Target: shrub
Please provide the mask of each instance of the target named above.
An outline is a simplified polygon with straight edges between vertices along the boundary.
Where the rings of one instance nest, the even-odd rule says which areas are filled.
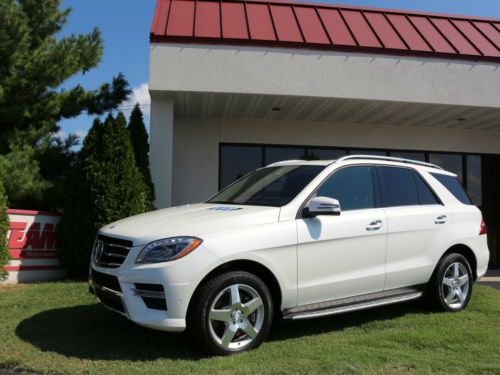
[[[99,228],[111,222],[146,211],[148,207],[145,188],[141,175],[136,167],[131,143],[125,125],[125,119],[122,115],[115,119],[110,114],[103,124],[96,119],[86,138],[74,165],[69,172],[66,184],[67,197],[61,227],[63,246],[61,257],[71,277],[84,277],[87,272],[94,239]]]
[[[1,180],[0,183],[0,280],[6,279],[7,275],[7,271],[4,270],[4,266],[8,264],[10,257],[7,240],[7,234],[9,227],[9,218],[7,212],[7,199],[3,185]]]
[[[152,209],[155,197],[154,186],[151,177],[149,161],[149,137],[143,119],[143,115],[138,103],[137,103],[132,111],[129,119],[129,123],[127,128],[129,132],[134,153],[136,164],[142,176],[144,184],[148,190],[148,199]]]

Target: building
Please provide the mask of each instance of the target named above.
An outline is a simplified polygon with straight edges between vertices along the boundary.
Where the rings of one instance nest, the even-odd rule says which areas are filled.
[[[500,19],[492,19],[294,2],[250,0],[158,0],[150,35],[151,167],[157,194],[156,206],[161,207],[205,200],[218,190],[249,171],[278,160],[304,158],[334,159],[347,153],[380,154],[430,161],[456,173],[477,205],[481,207],[488,225],[492,264],[500,266],[500,146]]]

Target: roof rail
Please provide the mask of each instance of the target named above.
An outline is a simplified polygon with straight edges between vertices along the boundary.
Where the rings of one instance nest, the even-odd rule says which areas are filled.
[[[334,163],[347,160],[362,159],[380,160],[397,162],[411,164],[424,166],[438,169],[443,170],[440,166],[430,163],[424,162],[408,159],[393,157],[382,156],[370,155],[350,155],[339,158]]]

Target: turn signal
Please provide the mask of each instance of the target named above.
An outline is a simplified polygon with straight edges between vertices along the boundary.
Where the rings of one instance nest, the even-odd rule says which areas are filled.
[[[479,235],[482,235],[487,234],[487,229],[486,225],[484,221],[484,219],[482,219],[480,227]]]

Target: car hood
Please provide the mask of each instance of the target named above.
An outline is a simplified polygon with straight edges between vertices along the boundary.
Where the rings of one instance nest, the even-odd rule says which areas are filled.
[[[203,234],[221,231],[229,231],[248,226],[277,222],[279,218],[280,207],[270,207],[198,203],[194,204],[174,207],[154,211],[134,216],[114,222],[105,226],[100,230],[100,234],[130,240],[134,243],[134,246],[143,245],[159,239],[177,236],[202,236]]]

